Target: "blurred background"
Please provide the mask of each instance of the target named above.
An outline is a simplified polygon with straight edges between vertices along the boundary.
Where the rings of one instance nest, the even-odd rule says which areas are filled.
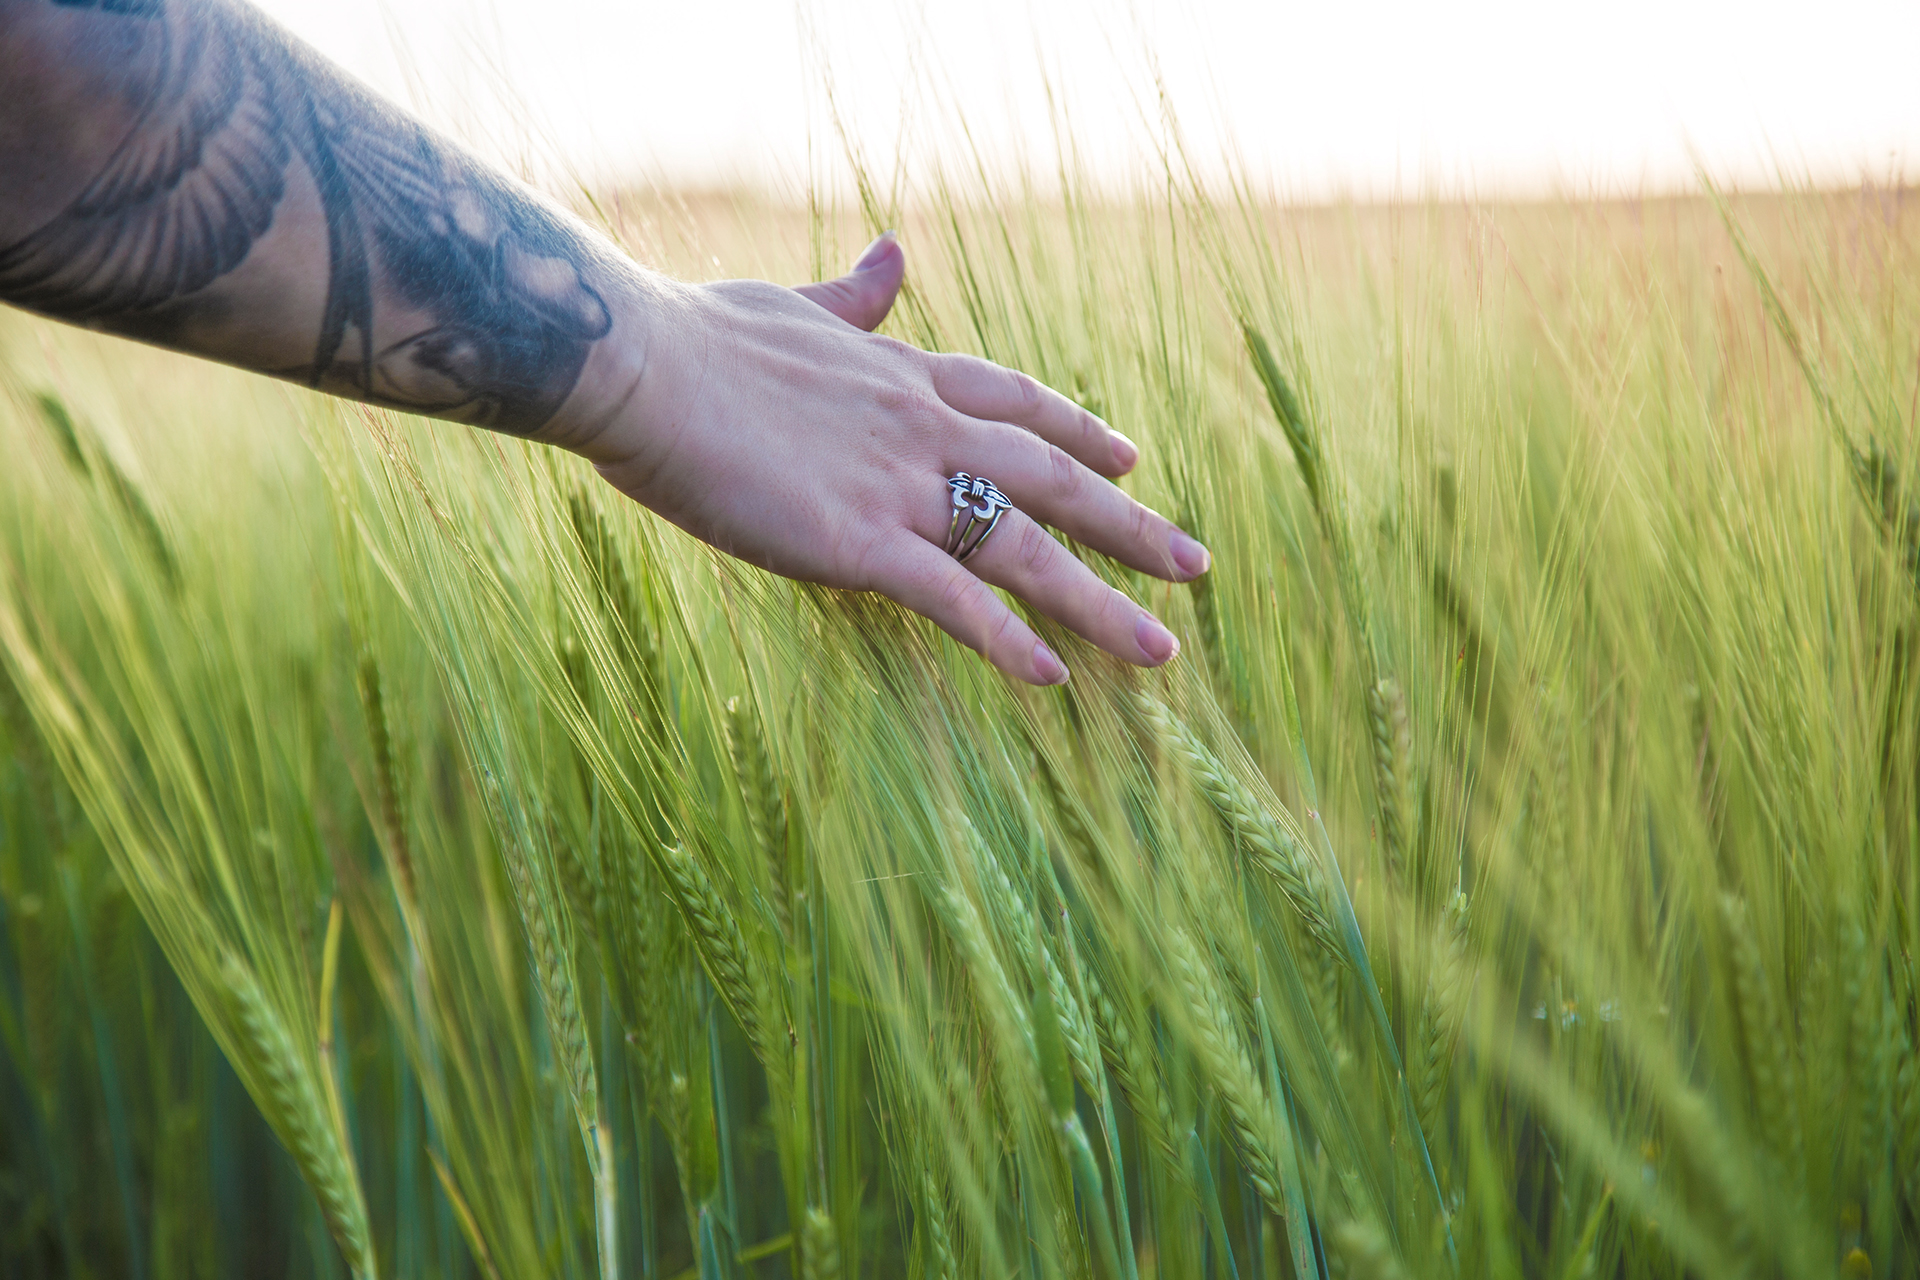
[[[836,182],[835,113],[867,147],[954,150],[962,145],[948,102],[964,100],[971,139],[985,163],[1051,170],[1057,114],[1068,113],[1082,158],[1095,178],[1125,185],[1141,157],[1140,141],[1164,139],[1154,86],[1163,84],[1197,166],[1217,174],[1229,150],[1248,179],[1281,199],[1592,196],[1691,189],[1695,155],[1721,180],[1739,185],[1903,183],[1920,155],[1920,3],[1873,0],[1803,5],[1638,1],[1602,6],[1476,0],[1466,3],[1251,3],[1241,0],[725,0],[341,0],[322,7],[290,0],[262,0],[279,20],[358,75],[501,162],[554,180],[799,192],[807,177]]]

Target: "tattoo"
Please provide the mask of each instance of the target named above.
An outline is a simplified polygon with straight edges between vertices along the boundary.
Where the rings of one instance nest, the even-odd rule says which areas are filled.
[[[134,23],[156,69],[136,123],[99,172],[57,217],[0,251],[0,298],[48,315],[176,346],[184,329],[233,313],[243,325],[245,302],[208,289],[243,263],[296,191],[316,191],[327,234],[324,304],[309,361],[272,371],[336,393],[526,435],[546,422],[575,387],[593,343],[611,330],[611,311],[591,281],[593,254],[583,236],[532,198],[338,77],[311,54],[249,12],[185,0],[52,0],[65,7],[95,10],[94,20]]]

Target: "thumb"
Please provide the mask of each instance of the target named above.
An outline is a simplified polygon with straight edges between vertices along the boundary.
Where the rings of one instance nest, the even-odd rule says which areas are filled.
[[[886,318],[900,289],[904,272],[904,256],[894,232],[889,229],[871,243],[848,273],[836,279],[799,286],[796,291],[843,320],[861,329],[871,331]]]

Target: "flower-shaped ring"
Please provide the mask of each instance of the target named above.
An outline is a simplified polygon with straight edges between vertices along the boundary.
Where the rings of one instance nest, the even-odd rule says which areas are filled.
[[[1005,512],[1013,506],[1003,493],[988,479],[961,472],[948,479],[952,509],[948,533],[944,549],[962,563],[977,552],[991,534]]]

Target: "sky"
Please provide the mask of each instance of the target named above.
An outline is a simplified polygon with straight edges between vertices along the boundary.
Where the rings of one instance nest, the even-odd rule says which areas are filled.
[[[1064,109],[1081,160],[1098,180],[1127,185],[1166,139],[1160,87],[1196,165],[1217,177],[1227,163],[1258,188],[1292,199],[1631,193],[1691,188],[1696,161],[1724,183],[1913,181],[1920,173],[1920,1],[1840,0],[1795,4],[1627,0],[1607,5],[1475,0],[1445,4],[1190,0],[332,0],[259,0],[277,19],[358,76],[497,161],[541,177],[708,187],[745,183],[793,193],[809,180],[840,182],[834,113],[870,156],[967,157],[959,122],[986,164],[1053,170],[1057,118]]]

